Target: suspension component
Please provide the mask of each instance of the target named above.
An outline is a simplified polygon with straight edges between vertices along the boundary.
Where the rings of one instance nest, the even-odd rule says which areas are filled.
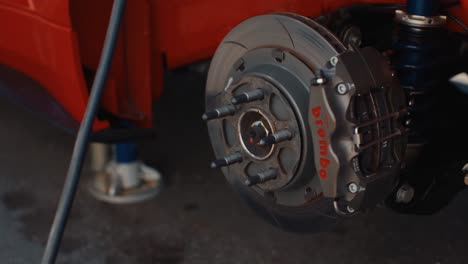
[[[397,37],[395,43],[395,53],[394,62],[401,85],[405,91],[408,101],[408,107],[411,120],[408,124],[410,131],[410,143],[425,143],[428,139],[433,128],[432,116],[431,112],[435,111],[437,88],[443,85],[444,80],[440,78],[444,71],[447,67],[444,56],[448,48],[446,47],[447,31],[445,27],[447,19],[446,16],[439,15],[439,1],[431,0],[409,0],[407,3],[407,11],[399,10],[396,11],[396,20],[399,25],[397,32]]]
[[[462,129],[460,120],[466,119],[466,98],[463,94],[453,88],[448,81],[451,76],[465,70],[467,61],[466,38],[450,31],[446,24],[447,18],[442,14],[447,14],[444,9],[449,1],[432,0],[407,0],[407,11],[397,10],[395,16],[397,24],[393,50],[389,53],[396,73],[406,94],[408,115],[405,119],[405,130],[409,132],[408,145],[405,157],[406,173],[400,175],[399,181],[393,193],[386,201],[388,206],[400,212],[424,214],[434,213],[448,203],[461,188],[458,184],[463,180],[463,175],[459,173],[460,165],[466,163],[466,152],[467,146],[465,138],[466,131]]]

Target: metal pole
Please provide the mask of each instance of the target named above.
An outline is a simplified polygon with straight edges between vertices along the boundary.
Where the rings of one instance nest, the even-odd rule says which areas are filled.
[[[66,179],[53,223],[50,232],[45,251],[42,260],[41,264],[51,264],[55,263],[70,211],[73,203],[80,177],[82,167],[91,131],[102,94],[104,90],[111,64],[113,55],[118,37],[121,19],[124,11],[126,0],[114,0],[112,11],[99,65],[91,91],[88,103],[75,143]]]

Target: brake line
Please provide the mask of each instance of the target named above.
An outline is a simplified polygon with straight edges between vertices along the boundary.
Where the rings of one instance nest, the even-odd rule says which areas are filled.
[[[87,107],[80,127],[77,136],[63,189],[56,212],[47,243],[41,262],[43,264],[51,264],[55,263],[69,215],[74,201],[87,148],[91,131],[108,76],[118,36],[120,25],[125,8],[126,0],[114,0],[112,10],[106,35],[98,68],[91,90]]]

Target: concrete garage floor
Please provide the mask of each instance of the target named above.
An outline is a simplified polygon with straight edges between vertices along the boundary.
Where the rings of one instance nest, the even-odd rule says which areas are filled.
[[[160,129],[160,135],[156,140],[142,143],[142,157],[160,169],[169,180],[168,188],[155,199],[141,204],[126,206],[115,206],[99,202],[90,197],[81,185],[67,229],[58,263],[107,263],[170,264],[193,263],[417,263],[466,263],[468,255],[467,245],[468,225],[468,193],[463,193],[446,209],[432,217],[398,215],[386,209],[377,209],[373,212],[345,222],[334,230],[325,233],[300,235],[281,231],[264,222],[245,206],[225,182],[222,173],[208,169],[208,165],[213,156],[209,145],[205,126],[200,119],[203,108],[203,77],[193,73],[179,72],[170,74],[170,80],[163,100],[155,109],[160,114],[155,122]],[[64,179],[73,143],[73,137],[0,98],[0,263],[13,264],[38,263],[45,243]]]

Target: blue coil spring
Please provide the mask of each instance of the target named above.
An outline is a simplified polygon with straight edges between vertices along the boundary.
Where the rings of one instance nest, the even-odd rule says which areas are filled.
[[[401,85],[405,89],[408,101],[409,114],[408,125],[411,131],[410,137],[418,141],[423,141],[426,137],[427,132],[431,130],[431,120],[430,113],[435,104],[436,96],[434,96],[439,87],[441,87],[444,80],[441,76],[443,76],[445,61],[445,50],[446,30],[442,27],[419,27],[403,24],[401,24],[398,29],[394,46],[396,53],[396,58],[395,65]]]

